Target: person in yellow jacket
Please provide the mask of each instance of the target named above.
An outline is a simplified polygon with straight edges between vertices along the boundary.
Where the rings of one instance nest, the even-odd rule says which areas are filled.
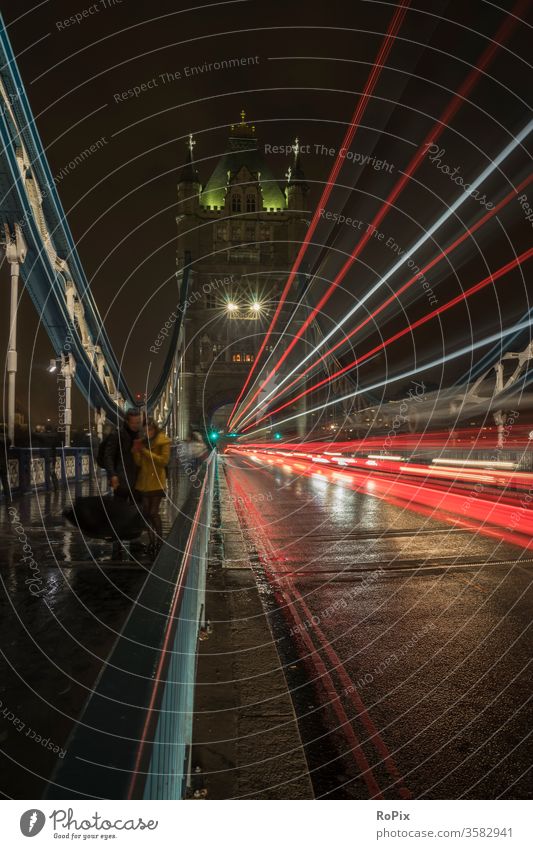
[[[162,543],[162,524],[160,514],[160,507],[161,501],[165,494],[167,479],[167,467],[170,461],[171,441],[160,429],[153,419],[149,419],[146,428],[146,438],[134,440],[132,451],[134,461],[138,468],[138,472],[135,487],[142,497],[142,508],[149,527],[150,547],[151,551],[157,551]]]

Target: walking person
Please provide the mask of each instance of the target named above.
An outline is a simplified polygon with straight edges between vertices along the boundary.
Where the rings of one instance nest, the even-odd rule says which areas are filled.
[[[153,419],[149,419],[146,428],[146,439],[136,439],[133,446],[133,456],[138,472],[135,487],[141,495],[143,512],[149,528],[150,550],[155,554],[162,545],[162,525],[160,511],[161,500],[166,495],[167,469],[171,454],[171,441],[164,433]]]
[[[55,493],[59,491],[59,481],[56,469],[57,452],[61,445],[61,440],[59,434],[47,429],[42,439],[44,445],[45,461],[48,467],[48,475],[51,487]]]
[[[134,443],[138,439],[142,424],[141,412],[136,408],[131,408],[126,414],[122,426],[109,434],[102,445],[103,463],[109,484],[113,490],[114,498],[122,500],[126,503],[135,503],[140,499],[136,490],[137,468],[132,451]],[[119,540],[113,542],[112,559],[120,559],[122,555],[122,546]]]
[[[209,452],[205,442],[201,434],[198,430],[193,430],[190,442],[189,443],[189,450],[194,470],[197,471],[207,457]]]

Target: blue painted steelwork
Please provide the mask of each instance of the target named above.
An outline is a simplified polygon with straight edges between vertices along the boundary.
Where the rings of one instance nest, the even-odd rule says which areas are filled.
[[[67,754],[58,766],[45,794],[46,798],[181,799],[186,795],[192,730],[197,644],[201,627],[205,624],[205,586],[209,537],[216,470],[216,452],[212,452],[191,483],[190,493],[146,580],[94,687],[83,712],[65,747]]]
[[[454,386],[461,386],[475,382],[480,377],[492,367],[498,363],[506,352],[520,350],[525,347],[531,334],[531,325],[533,322],[533,308],[532,308],[521,317],[520,324],[529,320],[530,326],[528,329],[520,331],[510,336],[504,336],[467,371],[455,382]],[[532,380],[530,375],[524,384],[526,385]]]
[[[15,222],[20,225],[28,247],[27,259],[21,266],[21,275],[51,341],[56,355],[63,353],[67,342],[76,364],[75,382],[92,406],[114,416],[117,411],[115,396],[119,393],[125,405],[134,405],[133,394],[127,385],[98,311],[61,203],[3,20],[0,15],[0,221],[13,232]],[[90,336],[91,346],[101,349],[107,377],[111,379],[115,392],[111,391],[95,366],[94,354],[82,343],[79,328],[67,309],[66,284],[73,282],[79,302],[83,309],[85,324]],[[166,361],[165,368],[150,399],[151,407],[155,406],[165,386],[171,367]],[[35,205],[35,197],[39,199],[37,220]]]
[[[182,280],[180,290],[180,297],[178,307],[178,318],[174,324],[173,331],[165,361],[162,370],[160,378],[147,400],[147,405],[148,409],[153,409],[156,405],[162,394],[165,388],[169,375],[175,364],[175,352],[179,344],[180,336],[188,301],[188,289],[191,260],[190,252],[185,252],[184,258],[185,262],[182,274]],[[177,391],[178,374],[176,373],[172,380],[171,392],[173,397]],[[166,418],[161,423],[162,427],[166,426],[170,414],[170,410]]]

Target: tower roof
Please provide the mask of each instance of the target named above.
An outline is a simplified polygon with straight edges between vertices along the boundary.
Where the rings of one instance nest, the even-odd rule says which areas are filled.
[[[226,189],[229,179],[244,167],[259,181],[262,190],[263,204],[266,209],[285,209],[287,204],[283,189],[275,177],[258,147],[258,141],[255,134],[255,127],[246,122],[243,110],[240,124],[232,125],[228,143],[228,149],[219,160],[202,192],[201,201],[203,205],[222,207],[225,201]]]

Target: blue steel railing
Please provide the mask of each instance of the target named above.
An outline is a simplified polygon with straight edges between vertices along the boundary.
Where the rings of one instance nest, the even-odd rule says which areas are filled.
[[[92,449],[85,447],[73,447],[67,448],[59,447],[55,449],[30,447],[8,449],[3,456],[6,467],[10,490],[10,494],[14,497],[37,490],[51,490],[58,486],[65,486],[79,480],[89,479],[98,470],[95,464]],[[0,490],[0,501],[5,500],[6,493]]]
[[[216,467],[216,451],[212,453],[191,483],[190,493],[145,582],[85,706],[84,710],[65,747],[67,752],[47,788],[45,798],[183,799],[187,791],[192,733],[198,638],[201,628],[205,626],[205,591],[208,549]]]
[[[21,264],[20,274],[57,355],[67,352],[66,343],[76,362],[75,383],[93,408],[102,408],[114,422],[117,414],[115,391],[108,386],[107,377],[111,379],[127,406],[135,406],[134,395],[127,384],[118,358],[112,346],[94,298],[57,189],[57,181],[52,174],[3,18],[0,13],[0,225],[7,224],[12,232],[16,222],[22,228],[28,251],[25,262]],[[167,356],[158,381],[148,398],[148,410],[154,409],[162,396],[174,367],[174,357],[187,304],[187,290],[191,261],[187,252],[181,278],[179,310]],[[74,283],[91,339],[90,346],[85,343],[67,306],[65,276]],[[39,218],[32,205],[27,185],[30,175],[41,198],[41,208],[50,241],[44,239]],[[94,359],[96,346],[101,349],[107,371],[106,377],[101,376]],[[67,267],[60,272],[53,254],[67,262]],[[29,159],[22,169],[20,157],[22,148]]]

